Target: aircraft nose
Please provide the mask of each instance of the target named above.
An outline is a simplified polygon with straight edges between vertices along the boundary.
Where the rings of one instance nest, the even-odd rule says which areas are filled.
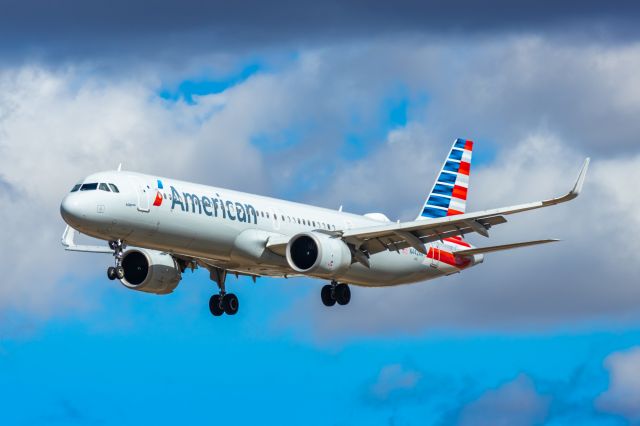
[[[66,195],[61,204],[60,207],[61,216],[67,224],[72,225],[76,224],[85,216],[86,212],[83,211],[80,201],[75,195],[76,194]]]

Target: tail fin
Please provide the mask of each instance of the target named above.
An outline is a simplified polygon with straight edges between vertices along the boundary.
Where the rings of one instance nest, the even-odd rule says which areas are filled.
[[[470,166],[472,154],[473,142],[469,140],[460,139],[456,139],[436,181],[421,211],[416,220],[426,220],[432,218],[436,218],[465,213],[466,207],[466,202],[469,183]]]

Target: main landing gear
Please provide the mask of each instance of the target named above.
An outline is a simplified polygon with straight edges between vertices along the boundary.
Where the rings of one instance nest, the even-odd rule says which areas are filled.
[[[124,269],[121,264],[122,259],[125,246],[121,239],[114,241],[109,241],[109,247],[114,250],[115,266],[112,266],[107,269],[107,275],[110,280],[115,280],[116,278],[120,280],[124,279]]]
[[[343,283],[338,284],[336,281],[332,281],[331,284],[326,285],[322,287],[321,294],[321,298],[324,305],[329,307],[335,305],[336,301],[340,305],[347,305],[350,301],[351,297],[351,293],[350,289],[348,285]]]
[[[210,270],[210,276],[213,281],[215,281],[219,288],[219,294],[212,295],[209,302],[210,313],[215,316],[221,316],[224,312],[228,315],[234,315],[238,312],[239,306],[239,302],[237,296],[232,293],[226,293],[225,286],[227,271],[219,268],[212,267]]]

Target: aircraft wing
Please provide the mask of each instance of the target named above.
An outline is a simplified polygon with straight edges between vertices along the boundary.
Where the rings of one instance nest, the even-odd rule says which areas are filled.
[[[564,196],[528,203],[506,207],[433,219],[398,223],[351,229],[342,231],[342,239],[370,255],[387,250],[398,250],[404,248],[412,247],[421,252],[426,253],[424,243],[440,240],[449,237],[475,232],[488,238],[488,229],[492,226],[507,222],[504,216],[563,203],[572,200],[578,196],[582,189],[590,159],[586,158],[584,162],[573,189]]]

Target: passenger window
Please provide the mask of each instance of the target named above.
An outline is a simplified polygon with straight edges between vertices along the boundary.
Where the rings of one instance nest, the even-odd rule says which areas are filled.
[[[81,185],[80,191],[85,191],[96,190],[98,186],[98,183],[86,183]]]
[[[100,183],[99,185],[99,189],[103,191],[110,192],[109,188],[106,183]]]
[[[268,218],[269,218],[269,214],[267,211],[266,216]]]
[[[312,223],[315,228],[316,224],[314,220]]]
[[[301,222],[299,218],[297,220],[298,225],[299,224],[301,223]]]
[[[74,185],[74,186],[70,192],[75,192],[79,190],[81,186],[81,184],[78,184]]]
[[[111,183],[109,183],[109,186],[114,193],[119,193],[119,190],[118,190],[117,186]]]

